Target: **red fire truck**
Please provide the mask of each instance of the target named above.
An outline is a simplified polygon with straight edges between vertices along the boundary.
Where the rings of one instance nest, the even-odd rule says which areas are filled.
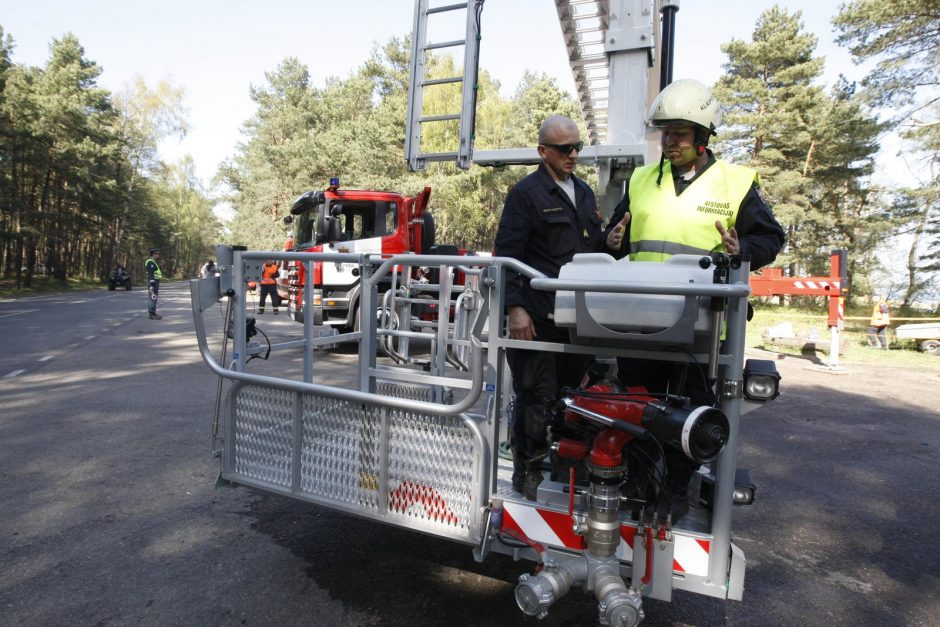
[[[431,252],[434,245],[435,230],[432,215],[427,211],[431,190],[430,186],[414,197],[391,192],[340,189],[338,178],[332,178],[327,189],[308,191],[296,199],[285,222],[293,227],[289,250],[300,252],[334,252],[388,255],[412,252],[418,254]],[[314,266],[314,323],[333,327],[340,331],[358,329],[357,306],[360,288],[359,266],[352,263],[317,262]],[[297,322],[303,322],[303,287],[306,281],[303,264],[287,263],[279,290],[287,299],[289,312]],[[460,254],[454,247],[436,252],[446,254]]]

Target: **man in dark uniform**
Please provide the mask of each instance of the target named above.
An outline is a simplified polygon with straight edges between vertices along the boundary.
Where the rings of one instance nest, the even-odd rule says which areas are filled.
[[[600,215],[593,192],[586,183],[573,175],[577,156],[583,145],[578,127],[570,118],[555,114],[544,121],[539,130],[538,151],[543,163],[513,188],[507,197],[496,236],[494,255],[514,258],[555,279],[561,267],[577,253],[601,251],[604,244]],[[577,386],[590,358],[510,348],[507,353],[515,397],[512,420],[513,488],[530,500],[535,500],[538,486],[542,479],[541,464],[548,452],[547,433],[550,406],[563,386]],[[567,330],[556,327],[553,321],[555,293],[533,290],[524,276],[508,271],[505,291],[508,320],[508,334],[511,339],[566,343],[569,339]]]
[[[149,251],[149,257],[145,264],[148,280],[148,306],[149,318],[158,320],[163,318],[156,313],[157,302],[160,282],[162,278],[162,273],[159,265],[160,253],[160,248],[151,248]]]
[[[652,104],[648,122],[661,131],[662,156],[659,163],[638,168],[631,177],[628,191],[616,209],[606,232],[606,247],[617,257],[629,256],[632,261],[664,261],[674,254],[704,254],[722,252],[748,259],[755,270],[773,261],[784,243],[785,234],[762,195],[756,171],[716,159],[706,145],[720,122],[720,106],[709,89],[697,81],[683,78],[667,86]],[[653,392],[668,392],[687,395],[694,405],[715,405],[711,381],[706,381],[703,369],[654,360],[618,359],[619,378],[625,385],[641,385]],[[666,485],[672,496],[672,520],[678,520],[688,509],[685,491],[697,466],[683,456],[667,451],[668,476]]]

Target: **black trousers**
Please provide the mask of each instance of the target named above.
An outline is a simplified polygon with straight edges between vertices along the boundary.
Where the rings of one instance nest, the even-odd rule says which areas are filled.
[[[589,356],[515,349],[507,349],[507,358],[513,377],[514,400],[511,431],[513,449],[524,461],[547,451],[548,446],[547,435],[551,420],[551,408],[559,397],[562,388],[578,386],[588,365],[593,358]],[[567,337],[561,338],[557,334],[543,333],[537,326],[538,339],[544,341],[562,341],[567,344]]]
[[[262,284],[260,291],[260,301],[259,308],[264,309],[267,298],[270,295],[272,306],[276,309],[280,304],[280,298],[278,293],[276,284]]]

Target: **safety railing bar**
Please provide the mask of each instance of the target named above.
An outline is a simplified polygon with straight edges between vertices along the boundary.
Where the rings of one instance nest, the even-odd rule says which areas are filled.
[[[469,394],[454,405],[411,400],[312,383],[287,380],[274,377],[231,370],[219,364],[209,350],[205,322],[197,304],[200,300],[198,281],[192,281],[190,285],[194,293],[193,306],[194,323],[200,354],[210,369],[218,375],[233,381],[240,381],[303,394],[314,394],[342,400],[373,405],[385,405],[401,409],[446,416],[454,416],[472,408],[482,392],[483,370],[482,346],[478,340],[473,343],[474,354],[472,361],[473,367],[471,371],[472,383]]]
[[[467,257],[463,256],[437,255],[403,255],[399,254],[383,259],[381,264],[369,279],[370,284],[375,285],[388,273],[391,266],[397,264],[411,264],[418,262],[423,266],[442,265],[457,265],[466,264]],[[502,257],[481,257],[474,260],[476,266],[495,266],[512,270],[531,279],[545,279],[546,275],[515,259]],[[370,259],[370,262],[375,263],[376,259]]]
[[[369,283],[376,284],[388,273],[391,266],[396,264],[429,266],[434,265],[448,265],[459,267],[467,265],[468,257],[453,255],[417,255],[413,253],[397,254],[388,257],[381,255],[372,255],[353,253],[323,253],[256,251],[238,251],[237,255],[244,259],[263,260],[274,259],[290,261],[327,261],[378,265],[379,267],[369,279]],[[479,268],[494,266],[512,270],[531,279],[545,279],[546,275],[515,259],[502,257],[473,257],[473,266]]]
[[[530,284],[535,289],[547,291],[599,292],[610,293],[643,294],[686,296],[703,296],[724,298],[745,297],[751,293],[748,284],[704,284],[682,283],[661,283],[643,282],[570,280],[537,278],[531,280]]]
[[[444,376],[426,374],[412,370],[404,369],[398,371],[381,369],[381,366],[370,370],[370,374],[381,380],[419,384],[425,384],[449,387],[457,389],[466,390],[470,389],[472,382],[468,380]]]

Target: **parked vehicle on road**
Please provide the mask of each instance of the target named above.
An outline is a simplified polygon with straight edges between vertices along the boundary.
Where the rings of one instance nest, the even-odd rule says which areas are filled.
[[[900,339],[911,339],[917,341],[920,351],[933,355],[940,355],[940,323],[920,323],[899,325],[895,330],[896,337]]]
[[[109,291],[113,291],[120,287],[127,291],[132,290],[131,277],[122,266],[118,266],[111,274],[108,279],[108,287]]]

